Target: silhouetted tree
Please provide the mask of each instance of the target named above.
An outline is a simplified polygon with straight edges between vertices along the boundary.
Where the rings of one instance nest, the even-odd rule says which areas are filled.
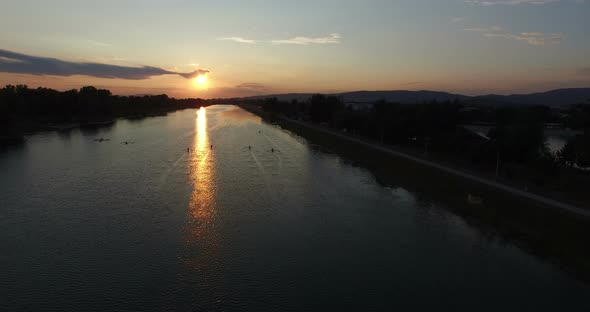
[[[570,139],[562,149],[558,152],[558,156],[560,161],[568,165],[576,165],[580,167],[585,168],[590,167],[590,137],[587,132],[583,134],[574,136]]]
[[[310,114],[312,121],[317,122],[327,122],[331,121],[336,112],[337,112],[345,107],[338,97],[334,96],[327,96],[320,94],[316,94],[311,97],[310,102]]]
[[[79,90],[72,90],[61,92],[52,89],[44,88],[31,89],[24,85],[8,85],[0,89],[0,131],[0,136],[14,137],[21,127],[25,125],[30,128],[36,124],[51,123],[74,122],[103,121],[119,117],[134,115],[142,115],[164,113],[172,110],[202,105],[205,101],[198,99],[188,99],[180,100],[172,99],[165,95],[147,96],[113,96],[109,90],[100,89],[90,86],[83,87]]]

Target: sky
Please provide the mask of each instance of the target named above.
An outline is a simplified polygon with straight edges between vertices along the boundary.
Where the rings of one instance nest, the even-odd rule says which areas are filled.
[[[0,85],[23,84],[66,90],[88,85],[109,89],[116,94],[167,94],[171,96],[210,98],[297,92],[335,93],[358,90],[436,90],[470,95],[528,93],[568,87],[590,87],[590,0],[357,0],[238,1],[120,0],[93,1],[79,0],[1,0],[0,21]]]

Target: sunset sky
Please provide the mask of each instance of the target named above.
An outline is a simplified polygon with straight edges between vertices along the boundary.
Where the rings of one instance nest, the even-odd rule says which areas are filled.
[[[0,12],[0,84],[26,84],[32,87],[44,86],[64,90],[89,85],[110,89],[115,94],[167,94],[177,97],[225,97],[288,92],[335,92],[359,90],[439,90],[466,94],[523,93],[567,87],[590,87],[590,0],[450,0],[354,1],[350,0],[246,1],[158,1],[152,0],[64,1],[3,0]],[[196,70],[203,77],[186,79],[173,72],[190,73]],[[117,66],[101,66],[77,63],[97,63]]]

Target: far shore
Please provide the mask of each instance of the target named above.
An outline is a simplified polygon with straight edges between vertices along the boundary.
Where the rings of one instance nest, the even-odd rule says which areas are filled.
[[[138,114],[134,114],[118,116],[107,120],[81,121],[57,123],[53,122],[29,121],[24,121],[20,123],[21,132],[8,136],[0,137],[0,142],[19,142],[23,140],[23,136],[45,131],[66,131],[78,128],[91,127],[101,127],[114,124],[118,119],[134,120],[152,117],[164,116],[171,112],[194,107],[186,107],[188,108],[183,108],[161,111]]]

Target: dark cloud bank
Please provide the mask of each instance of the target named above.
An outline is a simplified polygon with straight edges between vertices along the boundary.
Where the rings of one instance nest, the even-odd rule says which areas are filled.
[[[189,73],[181,73],[170,71],[160,68],[148,66],[138,67],[133,67],[94,63],[81,63],[65,61],[53,58],[39,57],[22,54],[0,49],[0,72],[4,72],[24,74],[61,76],[84,75],[102,78],[115,78],[133,80],[140,80],[155,76],[174,74],[179,75],[188,79],[193,78],[199,75],[209,73],[209,71],[204,69],[198,69]]]

